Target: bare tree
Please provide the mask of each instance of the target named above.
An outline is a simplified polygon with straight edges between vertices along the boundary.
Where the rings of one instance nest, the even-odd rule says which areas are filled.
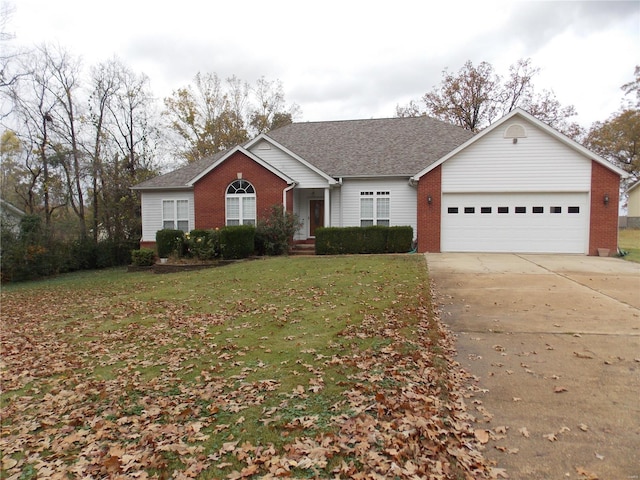
[[[511,66],[506,80],[496,73],[492,65],[486,62],[482,62],[476,66],[469,60],[456,74],[444,70],[441,83],[422,97],[422,108],[419,102],[412,101],[405,107],[396,106],[396,116],[413,116],[428,115],[475,132],[482,130],[517,107],[521,107],[544,122],[573,138],[577,138],[583,132],[578,124],[568,119],[577,114],[573,106],[562,106],[552,91],[545,90],[540,94],[536,93],[533,83],[534,77],[539,73],[539,69],[532,66],[530,59],[521,59]]]
[[[89,119],[93,132],[93,144],[88,144],[87,152],[90,156],[91,160],[92,212],[92,231],[94,242],[98,242],[100,230],[100,205],[104,203],[101,198],[101,194],[104,188],[104,181],[103,156],[108,150],[108,127],[110,108],[121,87],[121,72],[124,66],[115,58],[91,68],[91,76],[92,90],[89,100]]]
[[[44,57],[36,53],[32,53],[20,59],[20,75],[4,92],[13,105],[11,120],[16,134],[25,147],[25,167],[31,177],[25,200],[27,210],[31,213],[35,213],[41,203],[45,219],[45,227],[48,235],[52,235],[52,215],[54,210],[66,204],[66,200],[52,198],[51,189],[55,174],[52,170],[56,170],[55,161],[56,153],[53,147],[50,128],[53,122],[53,112],[57,106],[57,101],[51,91],[54,80]]]
[[[37,49],[44,60],[46,69],[51,72],[52,81],[48,83],[48,89],[56,101],[56,107],[51,110],[50,115],[52,116],[54,129],[60,137],[58,151],[67,181],[69,203],[78,218],[79,233],[82,239],[87,236],[84,193],[84,186],[85,172],[80,145],[81,128],[80,115],[78,111],[78,98],[80,83],[80,62],[63,48],[44,45]]]
[[[169,122],[170,129],[176,133],[181,142],[177,145],[176,153],[189,162],[194,162],[223,150],[244,142],[251,136],[291,122],[301,109],[296,105],[286,106],[282,84],[278,81],[269,81],[262,76],[253,87],[233,75],[224,82],[214,73],[198,74],[194,77],[194,84],[174,91],[172,95],[165,99],[165,117]]]

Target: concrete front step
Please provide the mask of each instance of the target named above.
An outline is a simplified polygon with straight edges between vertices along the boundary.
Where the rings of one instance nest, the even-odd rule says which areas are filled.
[[[289,254],[292,255],[315,255],[315,243],[294,243],[290,249]]]

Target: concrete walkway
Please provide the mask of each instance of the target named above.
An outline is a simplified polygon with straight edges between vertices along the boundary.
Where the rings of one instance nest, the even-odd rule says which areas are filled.
[[[478,420],[476,428],[489,430],[491,439],[486,445],[485,456],[504,469],[511,479],[640,479],[640,265],[613,258],[555,255],[477,254],[426,254],[430,276],[434,280],[442,310],[442,319],[457,335],[458,362],[477,378],[481,390],[467,400],[468,407]]]

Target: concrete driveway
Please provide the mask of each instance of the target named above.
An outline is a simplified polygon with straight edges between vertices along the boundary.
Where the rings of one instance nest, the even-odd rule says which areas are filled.
[[[640,265],[613,258],[559,255],[485,254],[426,254],[430,276],[434,280],[442,310],[442,319],[457,336],[458,362],[478,379],[477,388],[467,400],[467,408],[478,420],[475,428],[489,430],[491,439],[486,444],[485,456],[504,469],[511,479],[640,479]]]

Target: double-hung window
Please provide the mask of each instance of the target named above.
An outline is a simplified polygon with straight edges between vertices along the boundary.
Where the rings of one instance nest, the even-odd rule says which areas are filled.
[[[363,227],[375,225],[390,226],[390,193],[387,191],[364,191],[360,193],[360,226]]]
[[[239,179],[230,184],[226,193],[226,225],[230,226],[235,225],[256,225],[256,196],[254,186],[245,180]]]
[[[189,204],[188,200],[163,200],[162,204],[163,218],[163,229],[177,229],[185,232],[189,232]]]

